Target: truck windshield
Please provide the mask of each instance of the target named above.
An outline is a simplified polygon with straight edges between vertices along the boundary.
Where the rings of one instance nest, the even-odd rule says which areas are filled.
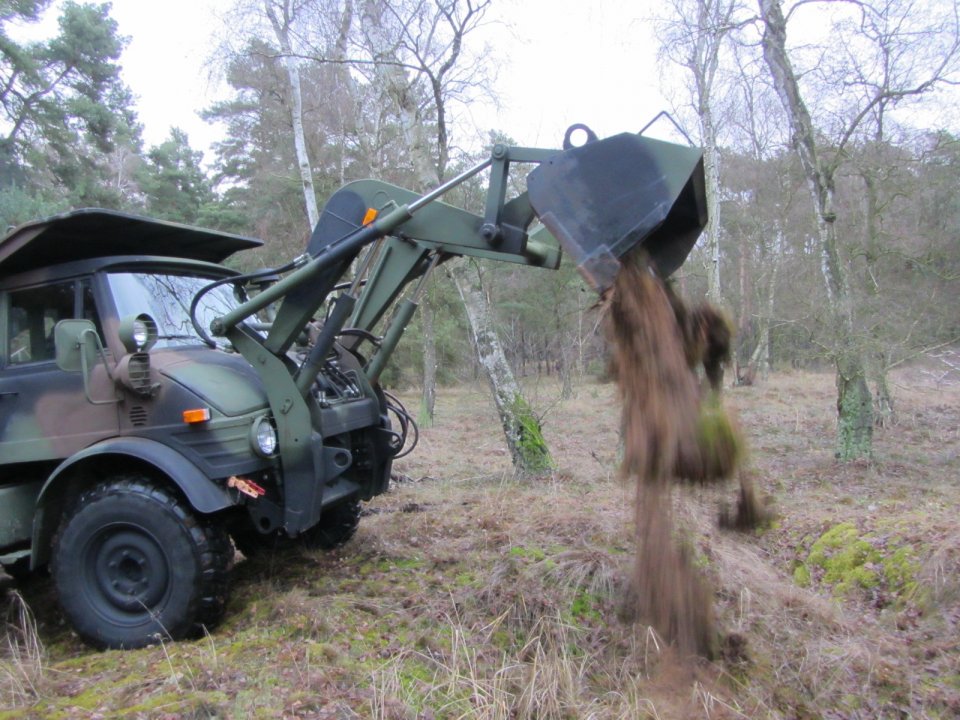
[[[122,273],[111,273],[107,276],[111,292],[120,318],[147,312],[158,324],[158,347],[196,344],[204,342],[196,332],[190,319],[190,306],[197,292],[212,282],[212,278],[186,275],[126,272]],[[232,285],[228,283],[214,289],[204,295],[197,308],[197,321],[206,330],[214,318],[221,316],[239,304]],[[219,347],[226,348],[230,345],[225,339],[213,337]]]

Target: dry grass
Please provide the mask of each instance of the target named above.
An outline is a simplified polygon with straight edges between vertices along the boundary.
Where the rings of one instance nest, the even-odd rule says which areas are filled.
[[[14,590],[10,592],[7,608],[7,619],[5,624],[6,652],[0,659],[0,697],[5,705],[12,707],[27,705],[38,697],[42,688],[45,674],[45,653],[32,612],[20,594]]]
[[[618,415],[611,385],[584,385],[573,400],[560,401],[549,382],[531,389],[547,412],[544,427],[559,468],[552,478],[514,479],[483,387],[463,387],[442,392],[436,426],[423,431],[423,446],[396,469],[411,478],[372,503],[355,540],[336,553],[280,555],[237,563],[227,622],[210,637],[123,653],[90,651],[64,625],[44,579],[6,590],[7,623],[0,668],[0,717],[386,718],[946,718],[960,715],[960,533],[955,519],[960,493],[960,389],[906,370],[898,379],[899,423],[877,431],[875,461],[839,466],[832,457],[833,378],[802,373],[779,375],[766,384],[728,393],[752,445],[749,468],[780,513],[777,525],[760,534],[719,531],[716,508],[736,495],[734,486],[674,492],[677,523],[713,585],[722,657],[712,664],[681,659],[644,625],[621,622],[619,605],[632,547],[633,491],[616,481]],[[903,596],[862,588],[842,598],[818,578],[807,588],[794,583],[793,569],[815,539],[840,522],[850,522],[884,548],[910,547],[917,586]],[[32,621],[18,591],[37,615]]]

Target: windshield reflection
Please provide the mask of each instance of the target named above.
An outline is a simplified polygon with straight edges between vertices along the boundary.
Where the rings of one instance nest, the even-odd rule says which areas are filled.
[[[212,282],[212,278],[183,275],[146,273],[110,273],[107,278],[120,318],[146,312],[157,322],[159,335],[156,347],[192,345],[204,342],[196,332],[190,319],[190,306],[197,292]],[[202,328],[207,329],[214,318],[224,315],[239,304],[230,283],[215,288],[204,295],[198,306],[196,314],[198,322]],[[223,338],[212,337],[222,350],[230,347],[229,343]]]

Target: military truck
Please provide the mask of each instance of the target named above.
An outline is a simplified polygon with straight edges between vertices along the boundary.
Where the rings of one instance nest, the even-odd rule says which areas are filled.
[[[598,292],[610,285],[624,253],[643,244],[665,275],[682,263],[706,220],[700,150],[627,133],[574,146],[570,128],[562,150],[495,146],[489,158],[423,196],[374,179],[350,183],[330,197],[302,255],[283,266],[245,274],[223,265],[230,256],[262,245],[256,239],[97,209],[80,210],[22,225],[0,240],[0,561],[12,576],[49,568],[64,613],[79,635],[94,646],[128,648],[212,629],[224,612],[234,545],[245,554],[294,541],[323,549],[344,544],[357,531],[361,502],[387,491],[393,459],[403,450],[412,420],[400,404],[380,387],[379,378],[436,266],[460,254],[548,269],[559,266],[562,245]],[[485,212],[477,214],[439,201],[444,194],[489,169]],[[525,192],[506,200],[512,164],[533,163]]]

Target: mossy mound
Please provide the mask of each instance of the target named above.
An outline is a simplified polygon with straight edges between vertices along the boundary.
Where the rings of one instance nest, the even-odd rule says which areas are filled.
[[[833,526],[813,541],[809,537],[803,544],[805,557],[796,563],[793,574],[795,582],[803,587],[816,583],[831,586],[835,597],[845,597],[856,591],[868,592],[883,605],[893,602],[899,604],[911,598],[917,590],[916,574],[918,569],[914,548],[895,539],[872,533],[862,533],[853,522],[844,522]]]

